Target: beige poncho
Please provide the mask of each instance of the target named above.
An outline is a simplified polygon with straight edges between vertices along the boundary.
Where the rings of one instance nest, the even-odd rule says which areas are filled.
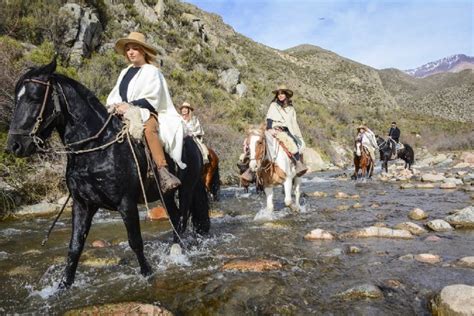
[[[287,127],[291,134],[296,137],[299,143],[297,144],[300,150],[305,147],[305,143],[302,136],[299,126],[297,122],[295,110],[293,106],[288,106],[284,108],[279,105],[275,102],[272,102],[265,118],[273,120],[272,127]]]

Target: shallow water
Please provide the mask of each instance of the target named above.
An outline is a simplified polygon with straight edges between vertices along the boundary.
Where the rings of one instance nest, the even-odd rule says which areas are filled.
[[[302,185],[302,191],[308,193],[316,191],[326,192],[329,196],[320,198],[303,195],[303,211],[297,215],[284,207],[281,189],[276,189],[275,211],[270,218],[260,215],[261,220],[254,220],[257,214],[263,215],[265,198],[252,192],[246,195],[240,188],[230,187],[223,188],[220,202],[212,204],[212,209],[221,211],[223,216],[212,219],[211,236],[197,239],[190,234],[185,237],[186,249],[183,254],[175,253],[170,255],[171,241],[170,225],[166,222],[141,221],[146,256],[154,268],[155,273],[149,280],[141,277],[136,259],[126,240],[126,232],[119,214],[102,210],[96,216],[81,260],[73,287],[63,295],[57,295],[56,288],[63,271],[71,229],[69,215],[61,218],[45,247],[40,245],[52,219],[38,219],[0,223],[0,313],[37,313],[60,314],[71,309],[89,305],[134,301],[161,305],[177,314],[196,315],[219,314],[231,315],[242,314],[341,314],[372,315],[429,314],[428,300],[444,286],[459,283],[474,285],[474,269],[455,267],[454,262],[462,257],[474,255],[474,230],[459,230],[443,233],[428,233],[409,240],[377,239],[343,239],[331,241],[305,241],[303,235],[318,227],[338,234],[382,222],[389,227],[409,220],[406,213],[417,206],[429,213],[430,219],[444,218],[449,212],[472,204],[471,196],[460,190],[400,190],[398,184],[383,183],[375,180],[364,183],[337,179],[332,172],[306,175]],[[264,272],[223,271],[223,264],[236,259],[267,259],[280,261],[282,269]],[[376,284],[383,291],[383,299],[342,300],[336,295],[352,287],[367,283]],[[435,264],[399,260],[400,255],[430,253],[441,255],[442,262]],[[87,258],[97,258],[110,261],[107,266],[95,267],[87,265]],[[111,247],[98,249],[90,246],[95,239],[102,239],[112,243]],[[338,191],[361,196],[358,200],[333,198]],[[363,207],[339,211],[335,208],[341,205],[353,206],[358,201]],[[347,251],[349,246],[358,246],[362,252],[353,254]],[[431,234],[442,238],[436,242],[424,241]],[[394,287],[388,280],[397,280],[400,284]]]

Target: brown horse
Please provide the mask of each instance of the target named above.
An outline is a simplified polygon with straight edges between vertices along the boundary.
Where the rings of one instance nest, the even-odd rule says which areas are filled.
[[[354,161],[354,165],[355,169],[354,173],[352,177],[353,180],[357,180],[359,175],[359,169],[362,174],[361,176],[365,178],[371,178],[373,173],[374,163],[368,151],[362,144],[360,140],[355,140]]]
[[[209,162],[204,165],[203,172],[203,180],[207,191],[211,196],[214,201],[218,201],[219,197],[220,186],[219,167],[219,159],[215,151],[208,147],[208,151],[209,153],[208,158]]]

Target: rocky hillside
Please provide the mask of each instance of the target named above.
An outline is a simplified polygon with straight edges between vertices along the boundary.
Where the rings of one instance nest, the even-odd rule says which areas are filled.
[[[463,55],[465,54],[457,54],[451,56],[440,59],[436,61],[430,62],[419,67],[413,69],[405,70],[404,72],[412,76],[419,78],[423,78],[435,74],[449,72],[455,73],[467,69],[474,69],[474,57]]]
[[[465,136],[465,131],[470,131],[470,124],[461,122],[473,122],[472,112],[473,75],[470,71],[432,76],[425,79],[416,79],[396,70],[379,71],[315,46],[303,45],[282,51],[259,44],[237,33],[218,16],[203,11],[192,5],[175,0],[87,0],[64,4],[63,0],[1,1],[0,6],[0,70],[6,80],[0,83],[0,126],[7,126],[13,98],[13,83],[26,66],[49,62],[55,50],[59,52],[61,61],[59,71],[80,81],[96,93],[104,101],[125,61],[113,51],[114,41],[132,31],[144,32],[149,41],[158,48],[162,71],[167,79],[176,105],[186,100],[194,105],[207,134],[205,141],[221,156],[224,181],[235,181],[237,172],[235,167],[246,128],[251,124],[261,124],[272,96],[271,92],[279,83],[285,83],[295,91],[294,99],[301,127],[308,145],[320,153],[325,160],[341,165],[350,162],[350,149],[356,125],[366,123],[379,133],[384,134],[391,121],[398,120],[403,132],[402,139],[416,145],[436,145],[431,137],[459,134]],[[472,146],[471,142],[450,142],[460,147]]]

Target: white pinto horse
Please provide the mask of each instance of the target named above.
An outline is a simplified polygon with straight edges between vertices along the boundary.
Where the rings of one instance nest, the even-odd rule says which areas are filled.
[[[296,212],[300,211],[300,194],[301,178],[296,175],[295,165],[289,157],[284,148],[279,144],[278,140],[263,128],[258,129],[251,129],[248,134],[247,138],[250,155],[250,162],[249,166],[252,171],[256,173],[257,177],[257,181],[263,185],[267,201],[266,211],[271,212],[274,210],[273,197],[273,187],[283,183],[285,196],[284,202],[287,207]],[[292,189],[294,185],[295,203],[292,205]]]

